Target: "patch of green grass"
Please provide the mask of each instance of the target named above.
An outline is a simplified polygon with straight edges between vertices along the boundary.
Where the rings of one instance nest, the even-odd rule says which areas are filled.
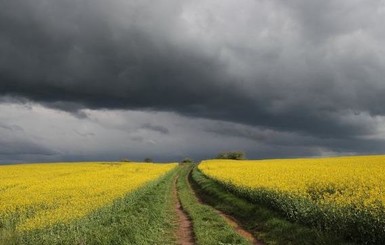
[[[184,209],[188,214],[192,220],[195,237],[197,244],[205,245],[230,244],[249,244],[249,242],[233,230],[222,217],[217,214],[213,208],[207,205],[200,204],[197,198],[188,183],[187,177],[193,166],[190,164],[182,166],[177,185],[178,190],[182,205]]]
[[[174,211],[173,200],[172,195],[173,181],[179,169],[177,168],[157,180],[153,181],[133,192],[105,207],[81,219],[68,224],[57,224],[51,227],[22,233],[18,233],[14,231],[0,228],[0,244],[8,245],[17,244],[37,244],[42,245],[47,244],[115,244],[119,245],[126,244],[176,244],[175,232],[176,222],[176,215]]]
[[[302,225],[290,222],[286,220],[276,212],[260,205],[257,205],[235,195],[227,190],[220,184],[206,177],[198,170],[194,168],[191,179],[195,190],[204,200],[215,208],[231,215],[241,221],[245,228],[251,231],[261,240],[268,244],[280,244],[284,245],[293,244],[323,244],[327,245],[332,244],[352,244],[345,241],[341,238],[333,234],[326,233],[314,228],[310,228]]]

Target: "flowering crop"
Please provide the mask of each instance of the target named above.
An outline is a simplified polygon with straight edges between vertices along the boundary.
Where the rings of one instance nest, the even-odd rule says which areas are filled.
[[[231,190],[257,203],[267,205],[283,214],[292,220],[342,233],[347,237],[367,243],[377,243],[385,238],[385,156],[361,156],[357,157],[343,157],[311,159],[286,159],[249,161],[215,160],[203,161],[198,168],[207,176],[225,185]]]
[[[159,177],[174,168],[177,164],[98,163],[59,163],[57,164],[28,164],[0,166],[0,223],[13,222],[17,230],[29,230],[46,227],[53,224],[62,222],[66,223],[86,215],[97,209],[109,204],[114,200]]]

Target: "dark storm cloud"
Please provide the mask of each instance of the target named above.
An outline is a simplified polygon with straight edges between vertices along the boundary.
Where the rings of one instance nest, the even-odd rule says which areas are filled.
[[[242,125],[238,124],[218,122],[204,126],[204,130],[212,137],[218,137],[226,141],[233,142],[237,139],[242,143],[233,145],[231,148],[222,148],[222,151],[228,151],[241,150],[246,152],[248,158],[252,159],[275,158],[309,157],[320,156],[350,155],[361,154],[376,154],[383,153],[385,148],[385,143],[383,139],[347,138],[321,138],[307,135],[303,135],[290,132],[281,132]],[[203,159],[215,156],[206,153]],[[212,151],[210,152],[219,152],[220,150]]]
[[[24,97],[50,107],[75,113],[80,119],[88,117],[80,109],[129,109],[158,111],[172,111],[192,117],[210,118],[241,123],[286,132],[295,132],[320,138],[333,138],[348,139],[376,133],[375,126],[370,120],[362,119],[385,114],[384,51],[384,32],[379,26],[384,20],[384,7],[380,1],[307,1],[303,0],[283,1],[224,1],[220,3],[223,8],[213,8],[210,4],[216,1],[199,2],[185,1],[140,1],[62,0],[42,1],[13,0],[0,2],[0,95]],[[169,129],[144,123],[144,127],[168,135]],[[251,137],[263,140],[269,136],[251,133]],[[207,8],[199,9],[197,4],[202,4]],[[248,130],[239,134],[250,135]],[[238,134],[230,130],[226,133]]]
[[[362,154],[370,154],[382,152],[385,146],[385,141],[378,139],[330,138],[322,138],[286,132],[282,132],[257,128],[243,125],[218,122],[206,127],[204,130],[209,133],[216,134],[221,136],[239,138],[252,141],[252,142],[259,143],[263,142],[265,146],[257,147],[254,151],[250,151],[253,157],[261,157],[262,153],[264,157],[271,156],[277,157],[280,153],[283,156],[306,156],[317,155],[321,152],[315,153],[315,149],[321,148],[325,151],[332,151],[337,154],[360,152]],[[296,152],[288,152],[289,150],[293,151],[294,148]],[[269,154],[273,152],[275,154]]]

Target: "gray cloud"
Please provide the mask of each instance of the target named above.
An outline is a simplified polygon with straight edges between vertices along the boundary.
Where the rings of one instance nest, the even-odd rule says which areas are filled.
[[[280,131],[236,123],[215,120],[186,117],[174,113],[164,112],[129,111],[123,110],[84,110],[83,113],[88,114],[86,118],[75,117],[71,114],[32,103],[27,106],[12,104],[0,104],[0,120],[3,125],[12,125],[11,122],[18,121],[23,131],[12,131],[0,127],[0,162],[48,161],[107,161],[125,159],[142,160],[146,157],[151,157],[158,161],[173,161],[182,159],[188,155],[196,160],[213,157],[218,152],[234,150],[245,150],[249,158],[296,157],[307,156],[353,154],[367,154],[378,153],[385,147],[384,142],[385,128],[375,137],[369,138],[341,139],[310,136],[292,132]],[[167,125],[168,135],[155,130],[143,129],[143,125],[149,125],[154,126]]]
[[[148,112],[172,112],[199,120],[203,118],[212,119],[220,124],[200,129],[208,135],[248,139],[265,149],[266,157],[274,146],[288,147],[284,142],[292,140],[298,154],[318,154],[320,150],[334,152],[369,152],[371,147],[382,153],[381,139],[367,139],[378,134],[383,124],[381,119],[385,114],[385,84],[383,80],[385,73],[385,33],[381,24],[385,19],[385,7],[381,1],[328,0],[323,2],[300,0],[281,1],[247,0],[238,1],[220,0],[175,1],[71,0],[36,1],[14,0],[0,2],[0,90],[1,100],[29,104],[33,101],[48,107],[72,113],[80,120],[90,120],[87,109],[106,111],[113,110],[142,110]],[[113,128],[129,133],[128,138],[139,144],[158,142],[161,137],[173,137],[174,131],[168,124],[153,124],[143,120],[132,125],[109,125]],[[74,134],[94,137],[100,132],[75,129]],[[145,135],[137,129],[145,129],[159,135]]]
[[[143,129],[147,129],[152,130],[158,132],[162,134],[168,134],[170,133],[168,129],[165,127],[159,125],[155,125],[150,123],[145,123],[140,127]]]
[[[5,141],[5,143],[2,139],[0,142],[0,155],[10,155],[14,156],[21,155],[53,155],[57,154],[57,153],[49,149],[32,142],[16,141],[11,142],[9,141]]]
[[[23,131],[23,128],[17,125],[11,125],[3,123],[0,122],[0,128],[6,130],[14,132],[15,131]]]

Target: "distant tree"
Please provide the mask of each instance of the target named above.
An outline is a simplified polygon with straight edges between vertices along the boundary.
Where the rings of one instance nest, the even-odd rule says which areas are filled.
[[[144,162],[151,163],[154,161],[150,158],[146,158],[145,157]]]
[[[130,162],[132,161],[126,158],[119,160],[122,162]]]
[[[223,152],[218,154],[216,158],[217,159],[229,159],[238,160],[242,160],[246,159],[245,154],[244,152],[240,151],[233,151],[229,152]]]
[[[190,158],[187,157],[185,158],[180,162],[183,164],[194,163],[194,161]]]

